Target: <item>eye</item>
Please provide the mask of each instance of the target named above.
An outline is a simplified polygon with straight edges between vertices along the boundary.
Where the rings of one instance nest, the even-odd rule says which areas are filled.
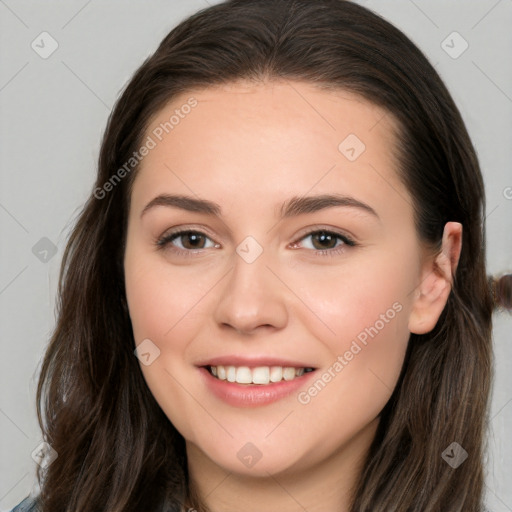
[[[321,230],[312,231],[301,238],[299,241],[310,240],[309,242],[302,242],[299,247],[303,248],[316,250],[317,254],[324,255],[330,255],[339,253],[347,246],[352,247],[356,245],[354,241],[345,235],[323,229]],[[297,248],[298,243],[296,242],[293,247]]]
[[[156,241],[156,245],[160,248],[169,246],[178,253],[182,253],[214,247],[220,246],[214,242],[205,234],[199,231],[193,230],[182,230],[166,234]]]
[[[156,244],[158,248],[166,248],[178,254],[187,255],[193,255],[195,251],[200,251],[204,249],[216,248],[221,246],[214,242],[209,236],[202,232],[197,230],[181,230],[165,234],[157,240]],[[292,245],[293,248],[302,248],[314,250],[318,255],[334,255],[345,250],[347,246],[352,247],[357,245],[352,239],[345,235],[324,229],[309,232]],[[309,239],[309,242],[301,242]]]

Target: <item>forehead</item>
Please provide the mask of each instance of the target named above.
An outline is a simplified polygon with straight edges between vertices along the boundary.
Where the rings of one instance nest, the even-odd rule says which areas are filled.
[[[352,130],[354,135],[375,145],[379,137],[383,143],[392,143],[397,124],[392,114],[380,107],[349,91],[321,88],[306,82],[288,81],[275,81],[260,83],[239,81],[190,91],[177,95],[163,108],[154,115],[148,125],[147,133],[152,134],[160,142],[169,142],[167,135],[192,135],[191,131],[197,132],[196,141],[210,129],[208,140],[217,132],[218,137],[247,136],[249,129],[258,129],[257,136],[271,135],[286,148],[285,141],[291,135],[300,138],[308,138],[312,142],[305,147],[311,147],[323,139],[326,145],[334,142],[335,150],[348,130]],[[284,128],[288,134],[278,136]]]
[[[400,192],[407,194],[397,176],[395,155],[397,124],[390,113],[354,94],[343,90],[325,90],[303,82],[282,81],[265,83],[239,82],[185,92],[175,97],[150,120],[144,140],[151,139],[154,146],[142,160],[133,190],[133,200],[150,200],[152,195],[176,190],[205,197],[217,196],[230,197],[247,194],[278,202],[279,195],[303,195],[314,188],[315,193],[326,193],[334,188],[365,196],[363,200],[384,203],[390,199],[399,200]],[[222,197],[213,198],[222,201]]]

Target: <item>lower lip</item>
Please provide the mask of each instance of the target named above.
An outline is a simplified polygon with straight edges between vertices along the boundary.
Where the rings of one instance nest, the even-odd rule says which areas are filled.
[[[231,406],[240,407],[255,407],[269,404],[282,399],[299,390],[316,371],[309,372],[301,376],[289,381],[282,381],[265,385],[248,385],[235,383],[215,378],[206,368],[200,367],[200,372],[205,381],[206,385],[213,394]]]

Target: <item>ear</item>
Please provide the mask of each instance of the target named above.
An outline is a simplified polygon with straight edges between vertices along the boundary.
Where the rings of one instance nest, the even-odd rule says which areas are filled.
[[[447,222],[444,228],[441,250],[434,258],[430,258],[423,266],[420,283],[415,291],[415,296],[409,320],[409,331],[418,334],[424,334],[430,332],[435,326],[447,302],[451,289],[453,280],[459,259],[462,245],[462,224],[455,222]]]

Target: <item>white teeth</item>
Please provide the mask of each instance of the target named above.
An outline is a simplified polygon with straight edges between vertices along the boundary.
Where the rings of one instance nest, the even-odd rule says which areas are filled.
[[[252,374],[251,370],[247,367],[238,367],[236,370],[236,382],[242,384],[250,384],[252,381]]]
[[[268,367],[259,367],[251,368],[244,366],[237,367],[233,366],[219,366],[210,366],[211,374],[221,380],[226,380],[229,382],[235,382],[241,384],[255,384],[266,385],[284,380],[289,381],[301,376],[305,374],[305,368],[283,367],[276,366]]]
[[[282,380],[283,371],[283,367],[278,367],[274,366],[270,368],[270,381],[273,382],[278,382]]]
[[[226,370],[226,377],[229,382],[235,382],[236,380],[236,368],[233,366],[228,366]]]
[[[289,367],[285,367],[283,370],[283,377],[285,381],[293,380],[295,377],[295,368]]]
[[[252,370],[252,382],[255,384],[269,384],[270,378],[270,369],[267,367],[257,367]]]
[[[213,369],[216,368],[217,374],[216,376],[221,380],[226,380],[226,371],[224,366],[218,366],[216,367],[210,367],[212,368],[212,372],[213,374]]]

